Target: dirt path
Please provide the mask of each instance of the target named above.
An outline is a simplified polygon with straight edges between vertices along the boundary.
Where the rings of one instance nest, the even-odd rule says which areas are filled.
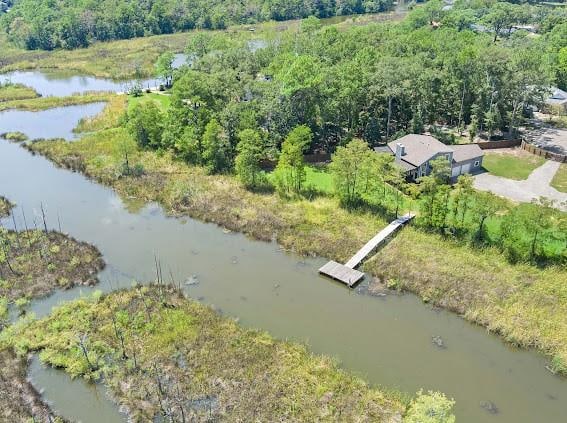
[[[560,210],[567,211],[567,194],[560,192],[549,185],[560,166],[560,162],[548,161],[541,166],[533,171],[527,179],[519,181],[492,175],[488,172],[477,175],[474,179],[474,187],[479,190],[485,191],[489,191],[497,195],[519,202],[529,202],[542,196],[546,197],[557,202],[557,206]]]

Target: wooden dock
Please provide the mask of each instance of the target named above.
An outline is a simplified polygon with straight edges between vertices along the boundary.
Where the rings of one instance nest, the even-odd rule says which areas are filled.
[[[344,265],[334,261],[330,261],[319,269],[319,273],[323,274],[341,282],[350,287],[354,286],[364,277],[364,273],[354,269],[369,255],[389,237],[398,230],[416,215],[409,213],[400,217],[393,221],[385,228],[369,241]]]

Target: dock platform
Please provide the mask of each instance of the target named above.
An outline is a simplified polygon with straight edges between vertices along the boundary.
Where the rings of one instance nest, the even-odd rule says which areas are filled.
[[[358,283],[364,277],[364,273],[346,266],[334,261],[330,261],[319,269],[319,273],[323,274],[336,280],[346,284],[351,287]]]
[[[409,213],[396,219],[369,241],[349,260],[344,265],[334,261],[330,261],[319,269],[319,273],[325,275],[343,283],[351,288],[364,278],[364,273],[355,269],[361,262],[389,237],[416,216],[415,214]]]

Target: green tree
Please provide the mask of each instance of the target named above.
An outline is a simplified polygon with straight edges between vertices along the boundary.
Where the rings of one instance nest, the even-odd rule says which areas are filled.
[[[203,151],[202,154],[203,161],[209,173],[218,173],[227,170],[229,166],[229,146],[227,138],[222,127],[216,119],[213,119],[206,125],[203,137],[202,144]]]
[[[474,191],[474,200],[472,203],[471,218],[476,227],[476,231],[474,236],[475,240],[480,241],[486,240],[485,227],[486,220],[494,216],[500,209],[497,199],[493,194],[486,192]]]
[[[163,129],[163,123],[164,117],[158,106],[152,101],[147,101],[136,104],[127,115],[127,127],[130,133],[141,148],[147,148],[156,149],[161,147],[161,141]]]
[[[263,144],[261,136],[256,130],[251,129],[247,129],[239,132],[239,142],[237,146],[237,155],[235,161],[235,170],[238,177],[243,184],[248,188],[257,188],[265,182],[260,164],[263,157]]]
[[[297,193],[301,192],[306,176],[304,156],[304,151],[311,143],[313,136],[311,129],[304,125],[300,125],[292,130],[282,144],[282,150],[274,173],[276,189],[282,194],[288,194],[291,192]]]
[[[166,87],[171,87],[173,79],[173,75],[174,71],[173,64],[175,56],[172,52],[165,52],[161,54],[156,63],[155,66],[157,77],[162,79]]]
[[[452,198],[454,208],[453,211],[453,223],[456,227],[465,228],[465,219],[470,209],[473,198],[474,189],[473,188],[473,178],[470,174],[459,175],[457,182],[454,187],[454,192]]]
[[[349,206],[354,205],[362,200],[362,196],[368,187],[367,180],[367,176],[371,170],[369,165],[370,155],[375,154],[363,140],[355,139],[350,142],[345,146],[339,146],[333,156],[329,168],[333,176],[335,192],[342,204]]]
[[[180,158],[189,163],[199,165],[203,163],[203,147],[201,138],[198,132],[194,126],[186,126],[181,137],[176,140],[174,144],[175,151]]]

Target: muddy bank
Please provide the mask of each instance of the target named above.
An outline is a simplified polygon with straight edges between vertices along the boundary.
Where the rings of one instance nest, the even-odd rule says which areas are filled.
[[[54,414],[46,403],[42,400],[41,396],[33,386],[28,382],[26,374],[27,364],[26,359],[19,357],[10,350],[0,350],[0,420],[7,422],[19,422],[23,423],[32,421],[38,423],[62,423],[66,421]]]

